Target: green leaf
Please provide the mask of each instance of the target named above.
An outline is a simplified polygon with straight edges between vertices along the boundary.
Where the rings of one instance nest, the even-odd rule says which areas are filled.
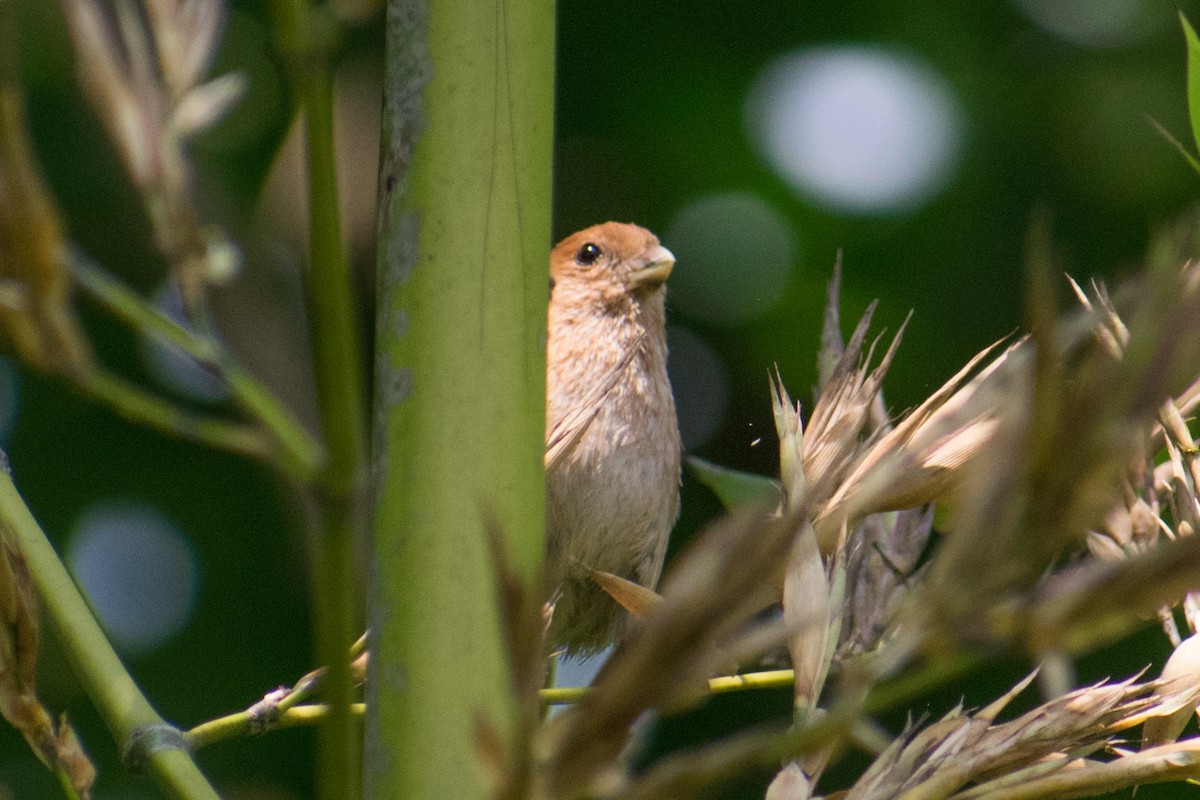
[[[1200,161],[1188,151],[1186,147],[1173,136],[1156,120],[1150,117],[1150,122],[1156,129],[1180,154],[1197,173],[1200,173]]]
[[[739,471],[723,467],[694,456],[687,459],[687,464],[695,473],[699,480],[713,491],[724,506],[730,510],[748,505],[775,506],[781,501],[780,483],[768,477]]]
[[[1200,147],[1200,39],[1181,10],[1180,19],[1184,31],[1187,47],[1187,96],[1189,113],[1193,135],[1198,147]]]

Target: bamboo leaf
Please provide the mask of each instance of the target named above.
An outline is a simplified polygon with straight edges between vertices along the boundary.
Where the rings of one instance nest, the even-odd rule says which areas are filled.
[[[1181,10],[1180,20],[1185,36],[1187,48],[1187,92],[1189,115],[1194,139],[1200,147],[1200,39],[1186,17]]]
[[[688,464],[702,483],[713,491],[724,506],[730,510],[748,505],[773,506],[779,504],[781,492],[778,482],[768,477],[723,467],[698,457],[692,456],[687,459]]]

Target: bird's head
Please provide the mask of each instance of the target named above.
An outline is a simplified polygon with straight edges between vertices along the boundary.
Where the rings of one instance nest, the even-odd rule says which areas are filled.
[[[608,303],[626,296],[638,301],[656,293],[661,294],[661,288],[670,274],[675,262],[673,254],[659,243],[658,238],[648,230],[632,224],[608,222],[576,232],[559,243],[552,251],[550,265],[552,283],[557,293],[561,288],[573,295],[597,295]]]

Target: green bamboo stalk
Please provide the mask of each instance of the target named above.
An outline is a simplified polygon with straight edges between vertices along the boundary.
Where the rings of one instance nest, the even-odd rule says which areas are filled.
[[[553,110],[554,6],[537,0],[391,0],[387,9],[376,364],[375,473],[378,481],[375,526],[376,580],[368,608],[372,633],[368,694],[366,790],[367,798],[478,798],[485,794],[472,733],[481,720],[505,732],[511,707],[485,527],[497,528],[507,540],[510,562],[533,584],[543,549],[544,352]]]
[[[184,748],[182,737],[161,718],[143,695],[116,655],[75,584],[18,493],[8,473],[0,470],[0,524],[16,544],[25,560],[47,617],[52,621],[66,657],[88,696],[126,755],[125,762],[140,764],[166,796],[180,800],[218,800],[218,796]]]

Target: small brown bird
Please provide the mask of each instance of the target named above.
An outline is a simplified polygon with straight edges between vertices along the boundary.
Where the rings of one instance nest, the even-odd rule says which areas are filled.
[[[649,231],[634,225],[610,222],[577,232],[559,243],[551,252],[547,392],[547,571],[554,605],[548,637],[551,644],[578,655],[597,651],[613,640],[625,626],[625,613],[592,579],[588,570],[607,572],[652,588],[661,573],[669,533],[678,515],[681,446],[674,402],[667,374],[664,285],[676,259]]]

